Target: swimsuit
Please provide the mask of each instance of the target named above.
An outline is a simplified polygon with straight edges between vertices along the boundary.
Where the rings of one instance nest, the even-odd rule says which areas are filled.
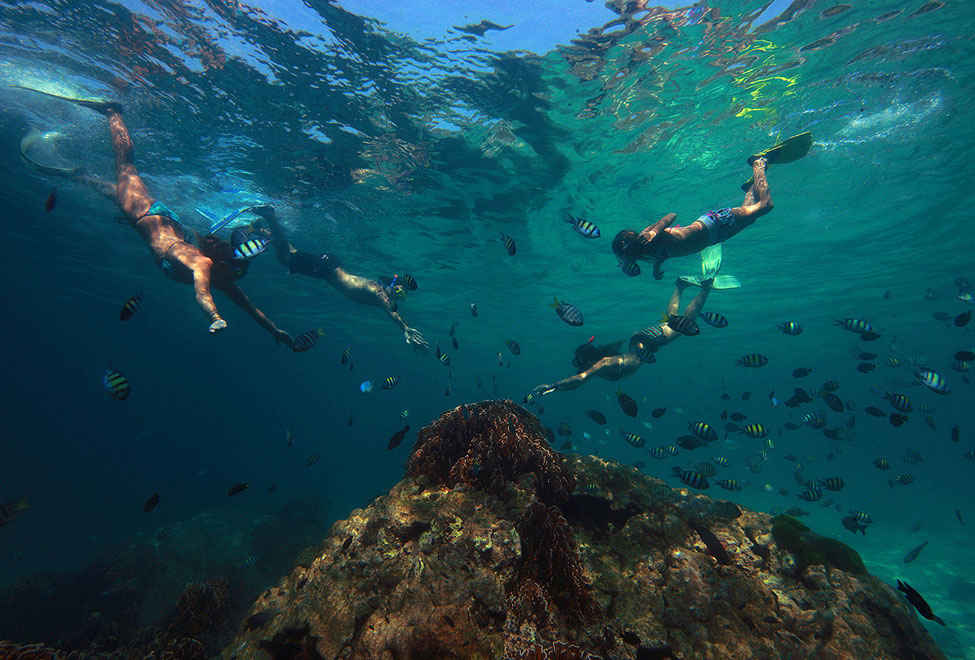
[[[731,212],[731,208],[723,208],[725,209],[713,210],[701,216],[696,220],[702,223],[708,232],[710,237],[709,245],[714,245],[723,242],[732,236],[736,222],[736,218]]]
[[[183,239],[174,241],[167,249],[162,258],[157,261],[164,274],[171,279],[182,282],[192,281],[192,273],[187,267],[177,260],[170,258],[170,252],[178,243],[183,242],[193,245],[195,240],[195,234],[185,229],[179,219],[178,215],[161,202],[155,201],[146,212],[136,219],[136,223],[146,217],[154,215],[166,218],[178,233],[182,234]]]
[[[288,265],[290,273],[298,273],[312,277],[322,279],[326,279],[330,277],[335,270],[341,267],[341,262],[335,255],[327,254],[316,255],[300,251],[296,251],[290,254],[288,261]]]

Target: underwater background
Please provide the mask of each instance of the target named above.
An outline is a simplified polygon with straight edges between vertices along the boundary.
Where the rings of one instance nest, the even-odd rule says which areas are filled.
[[[713,292],[705,307],[730,319],[725,329],[708,326],[657,353],[657,361],[618,383],[600,381],[542,398],[544,425],[569,424],[571,449],[630,464],[678,486],[670,470],[725,456],[719,475],[750,484],[737,493],[713,487],[707,493],[765,511],[801,505],[813,530],[840,538],[860,552],[870,571],[888,581],[908,579],[949,627],[927,626],[950,657],[975,658],[975,515],[971,371],[952,356],[975,347],[974,323],[957,324],[973,281],[975,12],[967,1],[762,2],[719,0],[687,6],[615,2],[513,9],[501,3],[430,4],[406,3],[386,17],[382,5],[321,2],[0,2],[0,209],[3,356],[0,503],[28,498],[30,507],[0,529],[0,584],[44,571],[80,568],[112,545],[141,538],[180,558],[181,578],[201,580],[212,565],[232,566],[260,589],[285,573],[299,550],[398,481],[416,431],[453,405],[490,398],[521,400],[535,386],[574,374],[573,350],[588,340],[607,344],[659,320],[677,275],[699,273],[698,257],[668,260],[664,281],[623,275],[609,246],[617,230],[644,227],[672,210],[684,226],[709,209],[739,205],[748,156],[792,135],[811,130],[814,144],[805,159],[768,169],[775,210],[725,244],[722,273],[737,276],[743,288]],[[120,100],[148,190],[200,232],[210,224],[196,206],[220,215],[258,201],[272,202],[299,250],[336,253],[350,272],[372,278],[409,272],[420,285],[399,308],[406,320],[451,355],[451,367],[410,348],[382,310],[354,304],[321,282],[288,273],[269,253],[257,258],[241,285],[270,318],[293,335],[322,326],[326,333],[313,350],[298,355],[275,343],[217,292],[229,329],[211,337],[187,287],[163,278],[137,234],[117,221],[117,207],[82,186],[37,174],[19,160],[18,143],[33,128],[45,133],[38,159],[83,167],[106,179],[114,172],[106,122],[94,112],[9,86]],[[618,429],[642,435],[650,447],[673,444],[695,421],[708,421],[722,436],[709,447],[658,460],[621,440]],[[819,400],[794,408],[769,403],[831,380],[852,409],[833,413]],[[797,500],[796,462],[808,478],[843,478],[831,507]],[[297,548],[259,542],[254,525],[272,520],[304,530]],[[723,430],[722,410],[768,426],[774,445]],[[901,427],[891,424],[882,391],[907,395],[916,408]],[[101,375],[110,364],[131,382],[131,396],[121,403],[106,394]],[[940,396],[915,381],[911,358],[945,377],[952,393]],[[833,324],[843,318],[867,319],[883,336],[869,343]],[[803,415],[821,410],[845,433],[835,440],[801,422]],[[586,323],[571,328],[549,308],[554,296],[580,307]],[[873,518],[866,534],[850,534],[839,522],[853,508]],[[564,222],[570,213],[597,224],[603,237],[588,241]],[[130,322],[119,322],[121,304],[143,290],[143,306]],[[617,385],[640,405],[636,419],[624,415],[615,398]],[[750,352],[769,357],[759,370],[735,366]],[[409,423],[403,446],[387,451],[389,436]],[[776,327],[787,320],[801,324],[804,333],[788,337]],[[873,371],[857,371],[864,351],[876,353]],[[467,31],[482,19],[512,28]],[[891,488],[888,479],[909,472],[914,483]],[[930,545],[909,565],[903,556],[926,540]],[[585,410],[602,410],[609,423],[597,426]],[[507,255],[500,234],[514,238],[518,253]],[[142,505],[156,491],[161,503],[146,514]],[[390,391],[377,386],[389,375],[402,378]],[[234,483],[250,483],[248,491],[227,498]],[[924,458],[913,465],[901,460],[910,449]],[[58,201],[49,213],[44,206],[54,185]],[[355,369],[339,360],[348,345]]]

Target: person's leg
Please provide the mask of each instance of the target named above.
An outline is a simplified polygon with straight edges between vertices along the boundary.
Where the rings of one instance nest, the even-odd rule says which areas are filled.
[[[675,287],[668,305],[667,310],[667,315],[678,315],[680,301],[683,291],[687,288],[688,284],[682,280],[677,280]]]
[[[708,280],[702,284],[701,290],[695,297],[686,307],[684,311],[684,317],[691,319],[695,319],[702,309],[712,288],[712,281]]]
[[[141,216],[147,211],[154,201],[148,192],[135,167],[133,158],[134,150],[130,135],[120,113],[110,108],[104,113],[108,117],[116,166],[117,194],[118,202],[125,214],[133,221]]]
[[[773,204],[767,178],[767,161],[763,157],[753,161],[753,183],[746,194],[742,205],[731,209],[731,213],[738,219],[737,225],[746,226],[773,209]]]
[[[197,304],[207,314],[211,321],[210,332],[214,333],[226,328],[227,324],[220,316],[210,290],[213,261],[194,246],[183,241],[179,241],[171,246],[164,258],[172,263],[178,263],[187,269],[191,273]]]

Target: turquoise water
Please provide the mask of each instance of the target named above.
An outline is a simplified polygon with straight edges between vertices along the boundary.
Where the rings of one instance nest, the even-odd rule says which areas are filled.
[[[33,507],[0,531],[0,579],[83,565],[104,547],[204,514],[239,522],[265,515],[289,499],[310,494],[326,503],[329,519],[343,518],[397,482],[416,431],[448,407],[493,396],[520,400],[533,386],[570,375],[576,345],[620,339],[660,318],[676,275],[699,269],[696,257],[669,261],[664,281],[622,275],[608,246],[617,230],[643,227],[671,210],[685,226],[705,210],[739,204],[748,155],[790,135],[811,130],[814,145],[806,158],[768,172],[776,209],[724,245],[723,272],[739,278],[742,289],[714,292],[705,308],[728,316],[731,325],[677,341],[620,386],[641,405],[637,419],[625,418],[605,380],[544,398],[542,420],[553,428],[567,421],[578,450],[632,463],[675,484],[670,468],[726,455],[729,475],[752,484],[740,492],[708,491],[763,510],[804,504],[810,526],[851,543],[879,577],[910,581],[951,628],[928,627],[955,657],[975,656],[971,485],[975,464],[961,457],[975,446],[970,375],[951,370],[952,354],[975,345],[972,329],[931,317],[968,311],[954,278],[975,276],[971,255],[975,225],[972,9],[966,2],[800,2],[765,13],[763,3],[721,1],[679,10],[646,9],[606,24],[577,24],[585,36],[544,52],[499,52],[485,39],[453,30],[428,37],[403,34],[332,4],[88,2],[0,3],[0,124],[4,322],[0,502],[28,496]],[[372,278],[408,271],[420,284],[400,309],[409,323],[451,353],[450,371],[429,354],[414,354],[382,310],[351,303],[320,282],[288,273],[267,253],[256,260],[241,286],[275,322],[295,335],[322,325],[328,334],[307,354],[288,352],[216,293],[230,328],[211,337],[187,287],[162,278],[136,233],[116,222],[117,208],[86,188],[33,173],[17,159],[18,140],[31,128],[51,132],[39,155],[111,178],[112,158],[105,119],[88,110],[5,86],[120,99],[148,189],[198,231],[209,224],[193,207],[225,212],[259,199],[273,201],[297,248],[338,254],[350,272]],[[673,443],[690,421],[705,420],[720,430],[722,409],[770,426],[775,446],[757,474],[744,466],[763,441],[741,438],[659,462],[620,440],[618,427],[645,436],[649,446]],[[833,378],[856,411],[830,415],[830,428],[856,416],[855,438],[836,442],[809,428],[781,430],[824,404],[771,408],[768,392],[787,399],[796,385],[811,390]],[[846,488],[832,497],[845,513],[800,502],[787,453],[796,455],[810,478],[844,477]],[[870,405],[893,411],[870,387],[900,392],[935,408],[933,430],[916,410],[901,428],[861,412]],[[857,372],[856,336],[832,325],[845,317],[867,318],[884,336],[862,347],[878,354],[876,372]],[[940,397],[913,383],[910,366],[886,367],[887,357],[921,357],[948,380],[953,393]],[[100,377],[109,362],[130,380],[133,394],[123,404],[106,396]],[[838,522],[850,507],[869,512],[875,522],[864,537],[850,535]],[[586,325],[570,328],[548,306],[554,295],[581,308]],[[603,238],[586,241],[563,222],[569,212],[599,224]],[[143,289],[144,305],[132,322],[118,322],[121,303]],[[400,449],[385,450],[405,408],[412,430]],[[754,371],[733,366],[745,353],[764,353],[770,364]],[[607,413],[609,434],[585,417],[587,407]],[[797,338],[782,335],[775,326],[793,319],[805,329]],[[916,483],[890,490],[887,479],[907,471]],[[901,557],[924,539],[931,543],[910,566]],[[909,466],[899,459],[908,448],[921,452],[925,462]],[[140,508],[156,490],[163,500],[149,515]],[[518,242],[515,257],[504,253],[501,231]],[[339,364],[344,346],[351,344],[355,370]],[[227,499],[226,489],[249,481],[251,490]],[[387,375],[403,378],[390,392],[377,387]],[[43,210],[52,185],[58,185],[58,206]],[[496,18],[472,5],[469,22]],[[871,466],[878,456],[889,458],[890,473]],[[509,354],[504,339],[518,340],[522,355]],[[793,379],[796,367],[814,368],[808,379]],[[357,388],[367,378],[378,384],[368,395]],[[447,332],[457,320],[457,351]]]

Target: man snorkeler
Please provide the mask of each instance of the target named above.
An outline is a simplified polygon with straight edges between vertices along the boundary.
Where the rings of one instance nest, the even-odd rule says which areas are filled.
[[[647,227],[639,233],[629,229],[622,230],[614,238],[612,248],[625,272],[633,274],[627,267],[639,260],[652,260],[654,278],[660,280],[664,276],[662,265],[667,258],[685,256],[700,252],[707,247],[722,243],[738,233],[772,210],[773,204],[766,176],[768,158],[759,156],[749,159],[753,172],[753,178],[741,206],[709,211],[686,227],[672,226],[677,216],[670,212],[654,224]]]
[[[114,102],[73,99],[27,88],[22,88],[92,109],[108,118],[116,169],[116,184],[86,174],[84,167],[60,168],[41,165],[26,154],[32,135],[21,141],[21,155],[25,161],[43,173],[61,176],[86,184],[118,203],[127,221],[145,240],[155,261],[167,276],[179,282],[193,284],[197,303],[210,319],[209,332],[216,333],[228,327],[226,321],[220,316],[211,293],[211,286],[221,290],[279,342],[293,348],[294,340],[288,333],[280,329],[253,303],[236,283],[246,272],[250,261],[237,259],[230,244],[212,235],[200,241],[196,234],[184,228],[175,212],[150,196],[133,162],[133,143],[122,117],[122,106]]]
[[[339,259],[333,253],[313,254],[298,250],[289,242],[284,230],[271,205],[259,205],[250,209],[259,216],[270,226],[271,241],[280,263],[288,268],[290,273],[299,273],[312,278],[323,280],[350,300],[361,304],[381,307],[403,332],[406,343],[416,351],[427,352],[429,345],[420,332],[408,325],[398,311],[397,303],[392,299],[393,287],[349,273],[343,268]]]
[[[659,348],[670,343],[682,335],[664,321],[637,331],[630,338],[627,352],[621,353],[616,352],[621,342],[587,350],[580,346],[576,351],[576,358],[573,362],[579,371],[576,375],[548,384],[538,385],[528,396],[528,400],[557,391],[574,390],[594,377],[615,381],[635,373],[643,364],[655,362],[654,355]],[[682,323],[694,321],[702,309],[713,286],[713,278],[700,282],[701,290],[685,308]],[[671,318],[677,315],[682,294],[687,287],[693,285],[678,278],[665,315]]]

